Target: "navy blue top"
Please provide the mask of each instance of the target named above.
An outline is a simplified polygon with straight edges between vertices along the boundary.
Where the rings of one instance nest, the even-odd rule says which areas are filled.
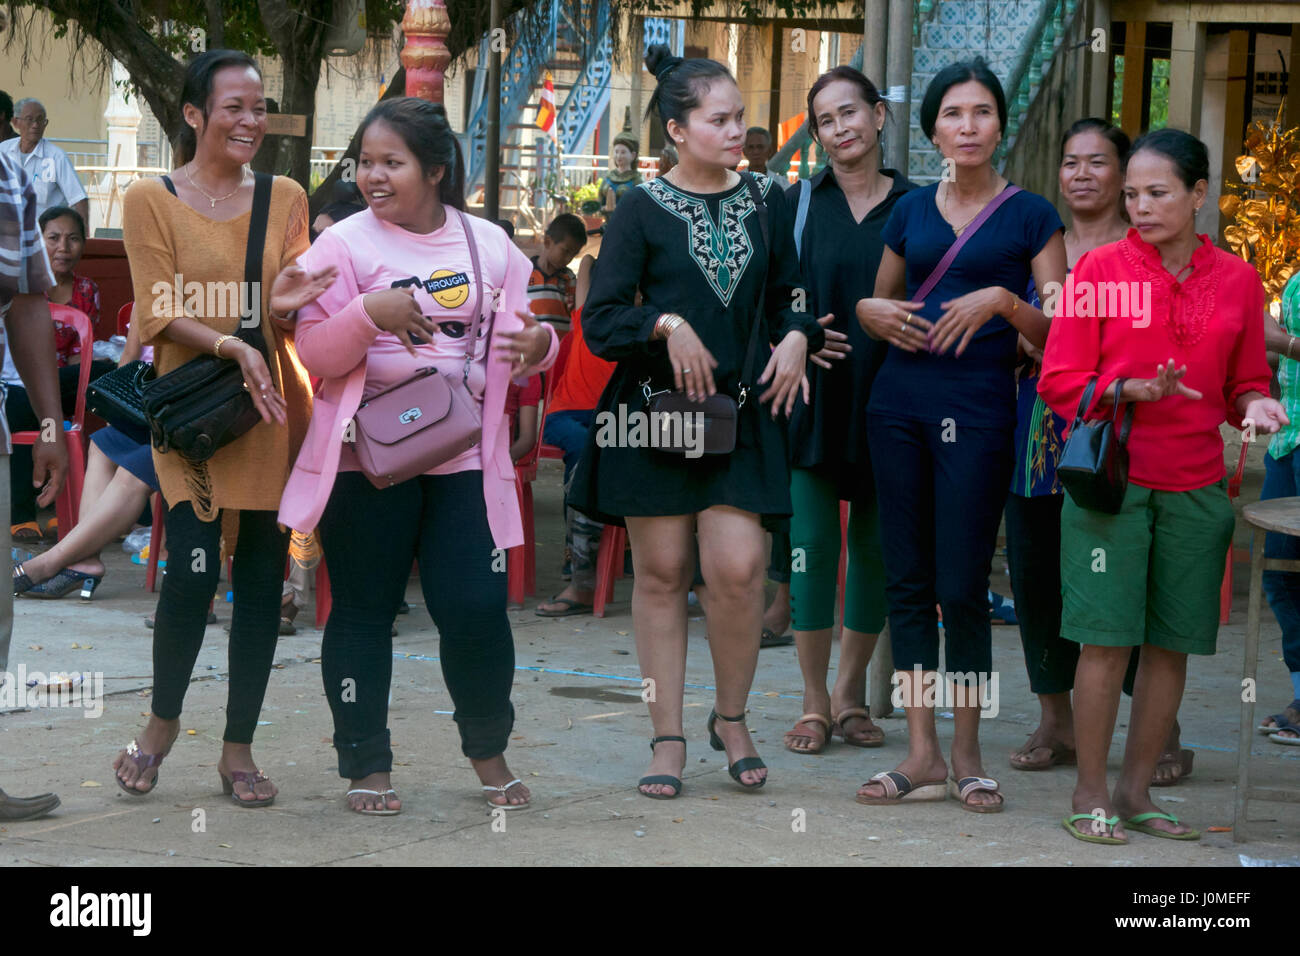
[[[962,427],[1014,429],[1016,418],[1015,378],[1017,330],[998,314],[978,330],[961,357],[955,357],[955,343],[945,354],[907,353],[891,345],[871,390],[869,412],[937,424],[952,418],[959,432]],[[934,323],[944,312],[940,304],[982,288],[999,285],[1021,296],[1032,276],[1031,261],[1064,225],[1052,204],[1037,194],[1022,190],[999,207],[964,247],[916,314]],[[906,261],[906,288],[909,301],[957,238],[936,205],[938,183],[906,193],[898,200],[882,234],[885,244]]]

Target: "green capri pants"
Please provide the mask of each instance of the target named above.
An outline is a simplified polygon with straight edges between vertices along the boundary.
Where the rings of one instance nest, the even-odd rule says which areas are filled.
[[[1112,516],[1080,508],[1066,495],[1061,523],[1062,636],[1077,643],[1116,647],[1150,644],[1176,652],[1206,655],[1215,654],[1219,614],[1219,592],[1234,525],[1234,513],[1226,492],[1226,478],[1213,484],[1187,492],[1158,491],[1129,483],[1120,513]]]
[[[840,497],[835,481],[811,469],[793,468],[791,490],[793,513],[791,520],[791,605],[794,630],[814,631],[833,628],[841,542]],[[876,635],[883,629],[887,613],[877,508],[873,496],[851,502],[847,530],[847,560],[843,625],[846,629]]]

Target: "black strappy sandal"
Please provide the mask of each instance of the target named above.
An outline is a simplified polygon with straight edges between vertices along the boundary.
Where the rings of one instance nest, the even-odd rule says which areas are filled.
[[[680,795],[685,787],[679,778],[666,774],[644,776],[638,780],[638,791],[642,795],[652,799],[665,800],[674,799]],[[642,786],[655,784],[675,787],[675,792],[671,795],[648,793],[639,789]],[[686,739],[681,736],[660,736],[652,739],[650,745],[653,752],[657,744],[661,742],[681,742],[685,747]]]
[[[757,783],[747,784],[741,780],[741,773],[762,769],[768,769],[760,757],[745,757],[728,766],[728,772],[733,779],[746,789],[760,789],[766,782],[766,777],[761,778]],[[710,745],[716,751],[725,752],[725,745],[714,730],[715,723],[719,719],[729,722],[745,722],[745,716],[743,712],[740,716],[732,717],[718,714],[716,710],[712,710],[707,725],[710,738]]]

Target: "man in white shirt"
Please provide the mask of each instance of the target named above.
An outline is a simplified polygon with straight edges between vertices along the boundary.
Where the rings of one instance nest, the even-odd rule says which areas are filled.
[[[76,210],[85,222],[89,221],[89,208],[88,197],[66,152],[43,137],[49,121],[42,103],[32,98],[23,98],[15,104],[16,113],[12,123],[18,136],[0,143],[0,149],[26,172],[35,189],[37,198],[37,216],[53,206],[67,206]]]
[[[36,200],[32,184],[6,152],[0,152],[0,309],[5,335],[0,338],[0,348],[12,348],[17,366],[26,383],[39,418],[60,421],[62,415],[54,356],[53,326],[44,293],[55,284],[35,212]],[[53,501],[65,480],[68,458],[63,429],[56,429],[53,442],[39,442],[33,449],[33,482],[42,484],[38,502],[43,507]],[[0,824],[44,816],[59,805],[59,798],[52,792],[29,798],[12,797],[0,790]],[[0,683],[17,680],[7,671],[13,621],[13,596],[11,586],[0,587]],[[9,435],[4,426],[3,401],[0,397],[0,528],[8,526],[10,500]],[[10,578],[12,554],[0,556],[0,578]]]

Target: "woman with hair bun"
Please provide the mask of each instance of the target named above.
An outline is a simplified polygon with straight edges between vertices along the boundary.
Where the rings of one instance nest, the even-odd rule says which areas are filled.
[[[340,776],[350,781],[348,808],[364,815],[396,815],[402,806],[390,779],[393,759],[386,719],[392,672],[392,624],[404,597],[413,559],[417,562],[425,601],[440,635],[439,655],[464,754],[472,763],[491,807],[517,811],[529,805],[530,791],[509,771],[504,755],[514,718],[510,695],[514,671],[514,644],[506,611],[506,577],[494,568],[495,552],[524,543],[504,405],[510,381],[549,367],[559,346],[555,331],[526,311],[530,263],[495,224],[464,214],[462,157],[442,106],[402,97],[378,104],[363,120],[357,182],[369,208],[327,229],[303,258],[306,268],[337,268],[339,281],[298,317],[297,343],[306,369],[323,380],[307,438],[284,494],[279,520],[305,533],[318,528],[334,598],[322,645],[322,674],[334,721]],[[353,420],[362,404],[430,367],[462,383],[477,406],[483,429],[478,444],[417,476],[380,489],[366,473],[353,443],[360,425]]]
[[[698,532],[701,570],[709,591],[707,618],[717,691],[707,728],[713,749],[726,751],[730,776],[745,789],[763,786],[768,772],[743,724],[763,628],[764,525],[791,513],[786,440],[777,416],[789,414],[801,389],[807,399],[806,358],[823,347],[823,330],[802,303],[790,212],[778,187],[731,170],[741,159],[746,128],[743,99],[728,69],[713,60],[676,58],[661,43],[650,48],[645,62],[658,81],[651,103],[681,161],[666,174],[629,191],[609,225],[582,321],[592,353],[618,364],[597,408],[596,423],[572,482],[569,504],[605,523],[626,524],[636,569],[632,606],[635,640],[643,678],[654,682],[648,701],[654,731],[651,773],[638,782],[641,794],[658,800],[680,796],[686,755],[682,719],[686,655],[687,594],[693,571],[693,536]],[[685,456],[680,446],[666,451],[638,439],[638,429],[615,435],[598,423],[648,411],[653,394],[675,390],[694,403],[715,395],[729,395],[738,405],[735,448],[728,453]]]
[[[280,595],[289,536],[276,525],[276,510],[312,409],[308,378],[293,352],[291,314],[329,286],[331,271],[310,273],[292,264],[308,246],[308,203],[304,191],[290,178],[254,176],[248,168],[266,133],[266,103],[260,71],[247,53],[213,49],[195,58],[186,69],[180,100],[185,123],[177,158],[184,161],[172,175],[133,183],[124,198],[124,238],[135,294],[133,322],[143,345],[154,345],[153,366],[162,376],[201,354],[237,361],[261,422],[203,462],[186,461],[178,452],[153,450],[154,467],[168,508],[165,529],[172,562],[161,588],[153,637],[154,685],[151,716],[145,730],[120,754],[114,765],[118,786],[135,797],[154,790],[159,766],[177,738],[183,701],[207,625],[208,608],[217,586],[223,551],[233,555],[234,606],[229,644],[230,676],[222,754],[217,766],[224,793],[242,807],[269,806],[278,791],[258,770],[250,751],[278,640]],[[203,306],[215,301],[211,289],[243,288],[250,228],[257,196],[264,196],[266,224],[258,297],[245,288],[235,303],[223,294],[213,316]],[[263,342],[266,351],[237,336],[245,309],[261,318],[248,335]],[[210,290],[205,297],[190,294],[195,287]]]

